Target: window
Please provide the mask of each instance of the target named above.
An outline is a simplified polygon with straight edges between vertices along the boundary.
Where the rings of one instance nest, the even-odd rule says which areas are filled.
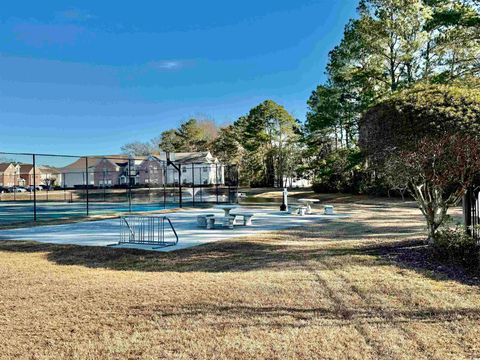
[[[208,168],[207,167],[203,167],[203,172],[206,173],[208,172]]]
[[[187,172],[187,168],[185,167],[183,167],[182,170],[183,173],[186,173]]]

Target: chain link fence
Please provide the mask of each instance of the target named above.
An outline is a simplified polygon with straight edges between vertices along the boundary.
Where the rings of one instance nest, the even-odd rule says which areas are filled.
[[[210,203],[237,203],[238,183],[238,170],[236,166],[220,163],[208,153],[179,153],[169,162],[165,154],[137,157],[119,156],[80,156],[45,154],[13,153],[0,152],[0,227],[25,223],[118,214],[146,212],[188,206],[200,206]]]

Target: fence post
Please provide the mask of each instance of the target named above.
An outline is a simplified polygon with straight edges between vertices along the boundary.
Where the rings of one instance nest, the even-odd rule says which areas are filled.
[[[234,198],[232,194],[231,185],[231,178],[230,180],[231,169],[230,165],[227,165],[226,167],[227,171],[226,169],[227,178],[225,178],[225,167],[224,170],[224,182],[227,183],[228,191],[228,200],[230,203],[234,203],[235,202]]]
[[[218,205],[219,201],[219,196],[218,189],[219,191],[218,184],[218,164],[215,164],[215,168],[216,172],[215,174],[216,192],[216,202]]]
[[[35,171],[36,163],[36,158],[35,154],[32,154],[33,172],[33,193],[34,211],[34,222],[38,221],[37,220],[37,208],[36,189],[36,169]]]
[[[148,202],[149,204],[152,202],[151,187],[151,183],[152,179],[151,178],[151,173],[150,166],[149,164],[146,170],[144,170],[147,175],[148,173]],[[139,175],[141,175],[141,173],[142,169],[139,170]],[[146,175],[145,176],[146,179]]]
[[[178,164],[178,169],[179,177],[178,175],[179,183],[179,205],[181,209],[183,205],[182,202],[182,173],[181,164]]]
[[[128,163],[128,197],[129,209],[129,213],[131,213],[131,194],[132,196],[131,189],[131,159],[129,156]]]
[[[203,193],[204,189],[203,185],[202,176],[203,168],[205,167],[200,166],[200,183],[199,181],[201,189],[200,192],[200,202],[203,203]]]
[[[17,178],[19,179],[21,175],[21,171],[19,169],[18,176],[17,175],[17,169],[15,169],[13,182],[14,186],[15,187],[19,186],[20,180],[17,180]],[[13,192],[14,201],[16,201],[16,191]],[[14,190],[16,190],[15,188]]]
[[[471,195],[472,189],[468,188],[463,198],[463,204],[464,220],[464,224],[468,234],[472,236],[472,232],[470,227],[472,224],[472,216],[471,218],[472,212],[472,202],[471,204],[472,193]]]
[[[478,245],[480,242],[480,232],[478,227],[480,224],[480,188],[476,186],[473,190],[473,206],[474,210],[473,215],[473,235],[476,240]]]
[[[103,171],[103,201],[106,202],[106,177],[107,171],[105,168]]]
[[[195,178],[194,174],[195,168],[194,163],[192,163],[192,206],[195,206]]]
[[[166,191],[167,173],[167,169],[165,166],[163,170],[164,171],[163,188],[163,198],[164,210],[166,207]]]
[[[237,202],[238,204],[238,195],[240,183],[239,180],[239,173],[240,171],[238,165],[239,164],[235,165],[235,190]]]
[[[88,217],[89,215],[89,189],[88,164],[88,157],[89,156],[85,157],[85,172],[86,194],[86,213]]]

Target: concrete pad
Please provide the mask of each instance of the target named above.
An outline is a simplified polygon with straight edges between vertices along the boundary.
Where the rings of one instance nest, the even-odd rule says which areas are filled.
[[[331,215],[315,214],[304,216],[297,216],[275,210],[254,208],[240,208],[236,211],[246,211],[255,213],[252,226],[235,226],[233,230],[219,228],[208,230],[197,226],[196,216],[203,214],[215,214],[223,217],[224,211],[215,209],[202,209],[176,212],[167,214],[176,230],[179,238],[178,245],[159,248],[157,246],[130,244],[124,244],[118,245],[120,234],[120,219],[113,219],[58,225],[41,226],[0,231],[0,240],[26,240],[57,244],[71,244],[85,246],[111,246],[168,252],[226,239],[254,235],[264,232],[269,232],[316,223],[329,219],[341,219],[349,216],[339,214]]]

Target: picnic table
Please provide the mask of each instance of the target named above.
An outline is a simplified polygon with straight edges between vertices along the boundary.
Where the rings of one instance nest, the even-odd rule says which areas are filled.
[[[310,198],[302,198],[304,199],[299,199],[298,201],[304,204],[306,204],[305,205],[307,209],[306,213],[308,214],[312,214],[312,210],[311,206],[315,203],[321,202],[319,201],[321,200]]]
[[[239,207],[239,205],[231,204],[218,204],[220,205],[215,205],[214,208],[219,209],[220,209],[224,210],[225,214],[225,217],[229,217],[230,215],[230,211]]]

